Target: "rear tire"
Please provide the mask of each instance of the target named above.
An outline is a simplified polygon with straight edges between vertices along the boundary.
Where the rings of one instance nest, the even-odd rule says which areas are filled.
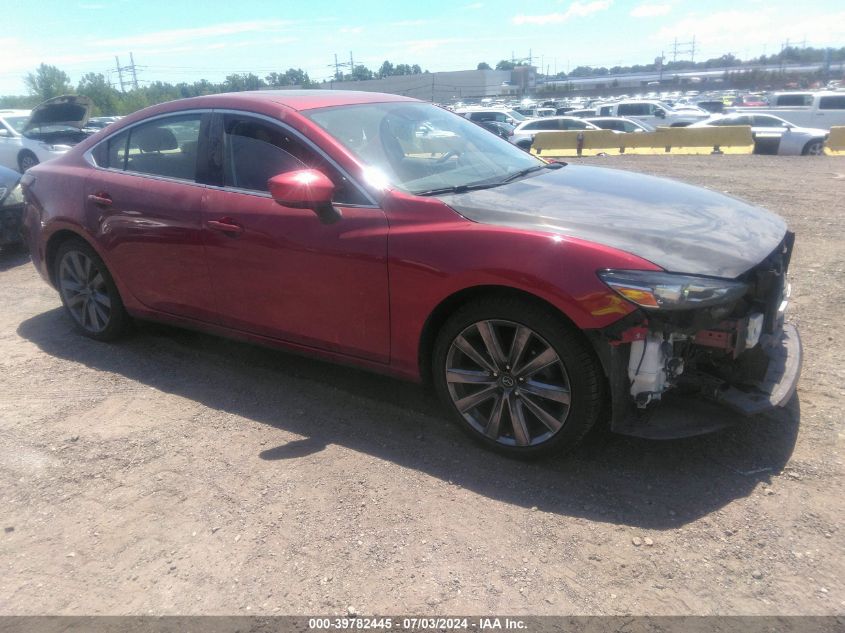
[[[80,239],[70,239],[60,245],[55,258],[54,278],[64,307],[79,332],[90,338],[101,341],[111,341],[123,336],[131,327],[131,319],[126,312],[117,288],[105,264],[90,245]]]
[[[472,437],[486,447],[511,457],[532,458],[572,451],[601,416],[604,384],[594,352],[578,331],[552,309],[511,297],[489,297],[465,304],[450,317],[439,332],[432,356],[433,382],[439,397],[455,422]]]

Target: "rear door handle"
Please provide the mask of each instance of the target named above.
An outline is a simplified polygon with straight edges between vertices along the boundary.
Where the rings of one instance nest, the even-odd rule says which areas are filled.
[[[241,225],[237,224],[233,219],[226,217],[219,220],[210,220],[206,222],[207,227],[212,230],[220,231],[226,233],[235,235],[243,233],[244,229]]]
[[[110,196],[106,193],[102,192],[98,192],[97,194],[91,194],[87,196],[87,200],[99,206],[111,206],[113,202]]]

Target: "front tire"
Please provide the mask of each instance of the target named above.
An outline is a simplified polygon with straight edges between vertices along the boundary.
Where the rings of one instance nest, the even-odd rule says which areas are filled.
[[[71,239],[61,244],[56,255],[54,276],[64,308],[71,318],[78,331],[90,338],[101,341],[115,340],[127,332],[131,323],[130,318],[126,312],[116,286],[105,264],[92,247],[80,239]]]
[[[824,141],[817,139],[811,141],[806,144],[802,152],[803,155],[819,156],[824,154]]]
[[[23,173],[30,168],[35,166],[39,164],[39,161],[35,154],[28,150],[20,152],[18,159],[19,172]]]
[[[488,448],[513,457],[529,458],[572,451],[598,420],[602,409],[603,382],[595,355],[581,335],[552,310],[510,297],[496,297],[468,303],[451,316],[440,331],[434,348],[432,367],[435,388],[444,405],[461,428]]]

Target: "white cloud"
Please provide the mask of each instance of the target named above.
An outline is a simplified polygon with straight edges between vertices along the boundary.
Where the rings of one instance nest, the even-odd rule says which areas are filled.
[[[253,21],[230,23],[193,28],[156,31],[123,38],[90,40],[89,44],[100,47],[127,49],[133,47],[143,47],[153,45],[182,44],[187,41],[240,34],[277,31],[291,26],[294,22],[282,20],[258,20]]]
[[[802,41],[806,36],[808,45],[817,46],[839,45],[845,38],[845,12],[831,13],[811,13],[797,6],[793,15],[785,14],[783,10],[768,8],[752,11],[733,10],[701,15],[691,15],[659,30],[652,39],[658,42],[669,42],[675,37],[686,40],[695,37],[700,46],[712,52],[736,50],[738,41],[744,49],[769,44],[778,45],[788,39],[794,42]]]
[[[357,27],[342,27],[340,30],[341,33],[348,34],[359,34],[363,32],[364,28],[359,26]]]
[[[569,7],[566,11],[556,13],[540,15],[518,15],[513,18],[512,22],[517,25],[531,24],[536,25],[559,24],[567,21],[574,17],[584,17],[588,15],[609,9],[613,0],[596,0],[592,2],[583,2],[576,0]]]
[[[481,2],[476,2],[464,6],[463,8],[467,10],[479,10],[483,8],[484,4]]]
[[[668,14],[672,9],[672,5],[668,4],[649,4],[647,3],[636,6],[630,12],[630,16],[638,18],[643,18],[656,17]]]

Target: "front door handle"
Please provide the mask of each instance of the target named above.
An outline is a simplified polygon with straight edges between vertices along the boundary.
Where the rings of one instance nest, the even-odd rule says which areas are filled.
[[[87,196],[87,200],[99,206],[108,207],[106,206],[111,206],[113,202],[110,196],[106,193],[102,192],[99,192],[95,194],[91,194]]]
[[[218,220],[210,220],[206,222],[207,227],[212,230],[220,231],[229,234],[237,235],[243,233],[244,229],[241,225],[237,224],[232,218],[225,217]]]

